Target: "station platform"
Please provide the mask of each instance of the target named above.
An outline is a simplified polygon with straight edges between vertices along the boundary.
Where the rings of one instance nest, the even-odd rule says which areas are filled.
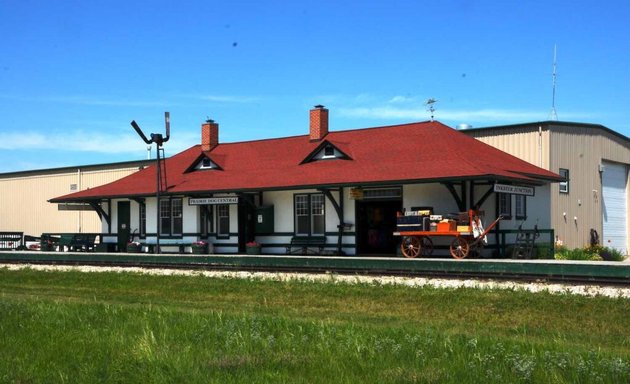
[[[368,274],[453,275],[455,277],[486,275],[490,278],[499,277],[519,276],[544,279],[554,277],[597,280],[612,279],[630,285],[630,263],[626,262],[552,260],[475,259],[423,258],[339,256],[314,256],[219,254],[203,255],[185,254],[110,253],[78,252],[2,251],[0,255],[0,263],[32,263],[104,265],[125,265],[158,267],[162,266],[182,268],[189,264],[191,268],[246,270],[260,269],[273,270],[298,270],[304,272],[322,272]]]

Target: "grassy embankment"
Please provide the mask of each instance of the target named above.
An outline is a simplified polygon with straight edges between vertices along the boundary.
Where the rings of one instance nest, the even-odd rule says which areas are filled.
[[[0,270],[0,382],[217,382],[380,383],[387,382],[458,383],[557,382],[561,383],[630,382],[630,300],[489,290],[416,288],[384,286],[215,279],[200,277],[160,277],[131,274],[17,271]]]

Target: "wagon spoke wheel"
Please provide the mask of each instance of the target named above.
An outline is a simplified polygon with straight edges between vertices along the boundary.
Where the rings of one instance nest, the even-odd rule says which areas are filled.
[[[408,258],[414,258],[418,256],[421,252],[422,245],[419,237],[413,236],[404,236],[401,245],[401,250],[404,256]]]
[[[453,258],[459,259],[463,259],[468,255],[470,247],[468,241],[461,237],[456,237],[452,242],[450,246],[450,252]]]
[[[421,236],[421,248],[422,256],[427,257],[431,256],[433,251],[433,243],[430,237],[425,236]]]

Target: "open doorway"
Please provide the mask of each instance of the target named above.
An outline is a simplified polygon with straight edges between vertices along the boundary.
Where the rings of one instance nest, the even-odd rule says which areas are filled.
[[[392,235],[396,230],[396,213],[402,210],[402,200],[385,200],[379,201],[369,200],[369,201],[356,201],[356,216],[357,230],[356,234],[357,248],[357,254],[372,254],[395,255],[399,238]]]

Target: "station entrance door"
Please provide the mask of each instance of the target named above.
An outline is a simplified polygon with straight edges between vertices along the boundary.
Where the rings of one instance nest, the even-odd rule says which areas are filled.
[[[402,198],[400,195],[400,189],[395,189],[388,194],[380,193],[372,197],[370,193],[365,194],[364,190],[364,199],[356,201],[355,211],[356,213],[356,243],[358,256],[364,254],[372,255],[396,255],[399,238],[392,235],[396,231],[397,215],[402,209]],[[391,193],[395,195],[390,197]]]

